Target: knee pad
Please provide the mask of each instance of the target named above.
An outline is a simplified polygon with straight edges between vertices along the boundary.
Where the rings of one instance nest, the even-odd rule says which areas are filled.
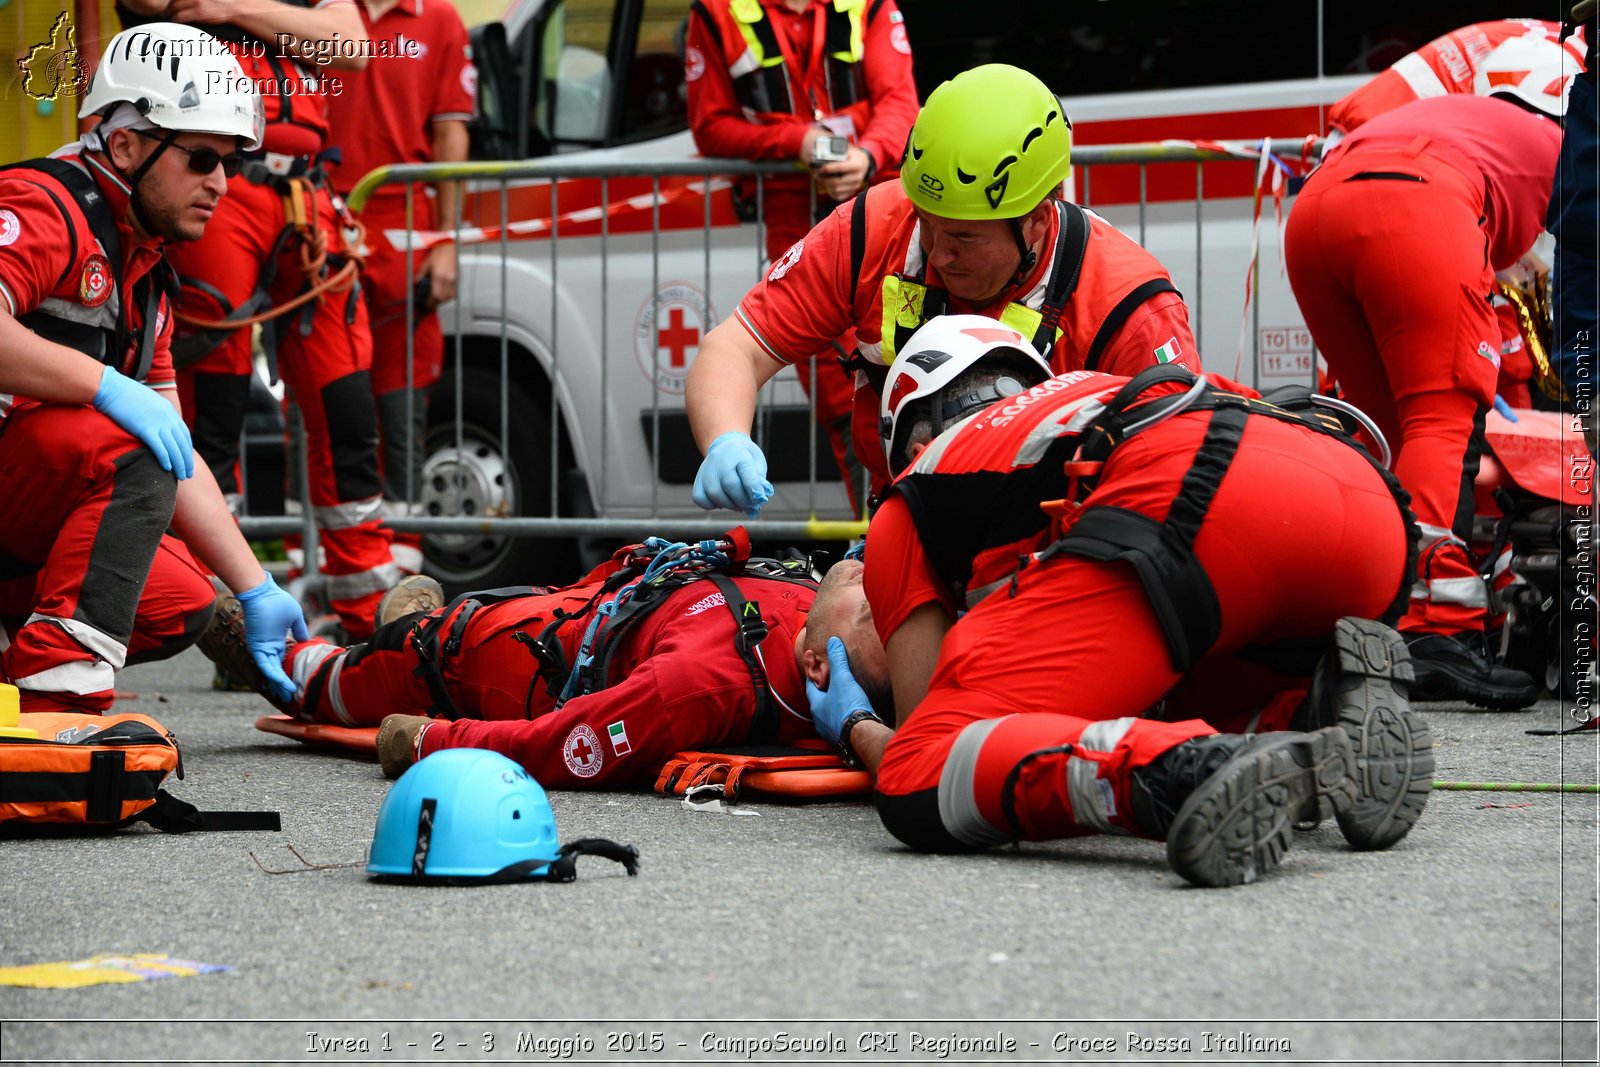
[[[338,501],[365,500],[380,495],[377,463],[378,434],[375,403],[371,390],[370,373],[363,369],[323,385],[321,397]]]
[[[934,787],[902,795],[891,795],[875,791],[873,799],[885,829],[908,847],[919,852],[944,853],[956,853],[976,851],[973,847],[965,844],[951,835],[942,824],[939,807],[938,788]]]
[[[224,492],[235,492],[234,466],[239,457],[240,437],[250,394],[252,375],[196,373],[193,377],[194,386],[193,441],[195,450],[212,471]]]

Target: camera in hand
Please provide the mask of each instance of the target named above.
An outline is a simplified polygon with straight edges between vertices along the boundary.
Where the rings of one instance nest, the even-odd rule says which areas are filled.
[[[815,167],[846,160],[848,157],[849,143],[847,138],[835,136],[819,136],[814,143],[811,165]]]

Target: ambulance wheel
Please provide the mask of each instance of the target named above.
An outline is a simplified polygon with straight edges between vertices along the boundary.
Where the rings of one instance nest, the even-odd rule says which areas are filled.
[[[547,399],[541,402],[515,383],[508,385],[509,443],[502,446],[500,419],[501,404],[499,375],[468,365],[462,373],[460,406],[463,422],[459,440],[454,423],[457,406],[457,382],[450,368],[432,393],[420,499],[426,517],[546,516],[550,514],[550,413]],[[467,532],[427,535],[422,539],[426,571],[444,584],[448,593],[518,584],[561,584],[577,577],[577,551],[572,539],[497,536]]]

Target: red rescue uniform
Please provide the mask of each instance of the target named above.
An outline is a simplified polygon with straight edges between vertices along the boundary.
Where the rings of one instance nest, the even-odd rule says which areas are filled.
[[[690,124],[698,148],[703,155],[764,160],[797,160],[807,130],[819,124],[867,152],[873,161],[869,182],[893,180],[918,109],[912,54],[902,15],[894,0],[815,0],[796,13],[781,0],[740,3],[729,0],[704,0],[691,6],[685,58],[685,78]],[[846,328],[815,350],[815,394],[809,371],[800,371],[801,385],[814,400],[818,422],[828,431],[841,470],[851,482],[849,428],[855,383],[834,357],[852,352],[854,340]],[[775,264],[812,228],[814,198],[821,213],[833,204],[808,176],[766,178],[760,185],[768,260]],[[755,197],[755,181],[740,185],[746,199]]]
[[[181,543],[165,534],[176,504],[176,482],[142,443],[91,407],[40,403],[18,396],[0,426],[0,494],[15,505],[0,512],[0,615],[11,643],[0,655],[0,676],[21,689],[24,710],[106,710],[113,702],[114,672],[126,664],[169,656],[193,643],[208,621],[215,592]],[[108,360],[122,373],[136,376],[144,331],[155,331],[145,384],[168,394],[175,387],[170,353],[171,309],[164,295],[159,298],[154,322],[144,322],[145,292],[163,258],[159,242],[138,243],[124,220],[129,210],[129,188],[101,159],[70,145],[55,157],[86,171],[112,211],[123,256],[116,272],[69,189],[46,172],[22,166],[0,172],[0,297],[11,315],[50,337],[37,315],[110,328],[126,312],[129,348]]]
[[[788,364],[802,358],[853,325],[859,351],[870,363],[887,364],[903,336],[933,313],[928,294],[941,291],[936,271],[928,265],[921,227],[902,188],[896,183],[873,188],[855,204],[841,205],[784,258],[743,299],[734,314],[770,357]],[[1084,212],[1089,229],[1077,285],[1061,314],[1048,356],[1056,373],[1086,369],[1129,375],[1164,361],[1199,370],[1200,362],[1185,303],[1157,258],[1091,212]],[[942,312],[984,314],[1033,337],[1049,285],[1070,255],[1058,247],[1064,213],[1081,209],[1062,203],[1052,221],[1039,262],[1024,281],[981,308],[949,296]],[[854,428],[857,452],[874,476],[875,486],[887,483],[888,473],[878,432],[878,396],[858,375]],[[865,212],[863,257],[857,273],[852,252],[852,212]]]
[[[864,587],[879,634],[888,642],[913,610],[933,602],[950,615],[969,608],[946,634],[927,695],[893,734],[877,776],[878,808],[891,832],[919,846],[980,847],[1015,839],[1041,840],[1097,832],[1142,833],[1128,803],[1131,774],[1181,742],[1204,734],[1286,728],[1310,672],[1301,645],[1320,653],[1335,622],[1345,615],[1379,618],[1395,606],[1407,566],[1408,523],[1385,477],[1351,444],[1297,423],[1251,414],[1192,540],[1192,553],[1216,595],[1215,640],[1195,646],[1182,669],[1153,597],[1128,561],[1080,555],[1070,538],[1087,533],[1086,517],[1116,509],[1173,527],[1183,487],[1217,412],[1196,409],[1159,421],[1113,449],[1080,505],[1049,521],[1039,503],[1072,488],[1061,468],[1070,417],[1092,402],[1109,402],[1127,379],[1099,374],[1070,374],[996,405],[936,441],[895,485],[873,520],[867,541]],[[1187,626],[1199,607],[1179,599],[1177,621]]]
[[[1419,99],[1454,94],[1473,94],[1476,75],[1485,58],[1504,41],[1530,34],[1553,39],[1560,37],[1560,23],[1526,19],[1507,19],[1469,25],[1447,33],[1406,56],[1355,91],[1336,102],[1329,112],[1330,129],[1349,133],[1372,118]],[[1581,52],[1574,52],[1581,64]]]
[[[1418,101],[1371,120],[1339,145],[1306,183],[1287,222],[1286,261],[1290,282],[1314,339],[1349,400],[1375,419],[1395,451],[1394,471],[1410,493],[1423,535],[1413,607],[1401,623],[1401,630],[1451,634],[1482,629],[1487,608],[1486,590],[1468,555],[1473,484],[1478,462],[1473,436],[1494,396],[1503,336],[1490,302],[1494,272],[1510,266],[1530,247],[1543,224],[1560,140],[1560,126],[1501,100],[1457,95]]]
[[[608,688],[570,699],[559,708],[525,639],[539,635],[560,610],[581,609],[604,581],[593,576],[576,586],[484,606],[469,616],[456,651],[445,655],[440,679],[463,718],[431,725],[424,735],[422,756],[447,747],[486,747],[518,761],[546,788],[602,787],[651,777],[677,751],[748,742],[757,713],[757,697],[750,669],[735,647],[735,621],[721,593],[708,581],[690,582],[620,635],[607,667]],[[415,616],[382,627],[368,644],[346,650],[316,640],[291,647],[284,666],[305,692],[297,712],[309,720],[356,726],[377,726],[387,714],[426,714],[436,701],[418,669],[422,661],[411,635],[419,620]],[[793,647],[815,594],[802,584],[736,577],[731,580],[748,600],[758,603],[770,634],[756,647],[780,744],[815,736]],[[573,662],[591,616],[585,611],[562,625],[556,634],[569,664]],[[457,616],[445,618],[442,633],[449,633]]]
[[[179,310],[202,320],[221,320],[256,300],[255,313],[284,303],[308,288],[307,266],[326,262],[319,275],[338,268],[346,252],[343,214],[316,162],[327,135],[326,97],[340,76],[283,58],[276,43],[224,40],[262,96],[267,120],[262,148],[229,185],[201,240],[175,247],[169,255],[183,284]],[[391,556],[391,534],[382,523],[382,502],[378,484],[376,415],[371,388],[372,343],[365,306],[355,285],[328,293],[272,322],[278,367],[305,420],[310,501],[323,550],[328,599],[349,634],[370,635],[376,602],[400,578]],[[197,448],[226,494],[238,495],[239,439],[253,371],[250,329],[230,331],[181,375],[180,387]],[[350,0],[324,0],[321,6]]]
[[[383,165],[433,162],[433,123],[444,121],[469,122],[475,107],[476,77],[465,27],[455,9],[447,3],[403,0],[376,20],[358,3],[369,38],[384,49],[361,71],[342,72],[343,92],[329,98],[330,140],[343,157],[333,174],[334,188],[346,196],[361,177]],[[409,272],[403,234],[398,241],[388,235],[406,229],[406,186],[380,186],[360,216],[366,231],[367,253],[362,276],[373,340],[372,385],[377,397],[407,388],[407,292],[424,258],[419,241]],[[413,315],[411,380],[419,391],[437,383],[442,371],[443,339],[437,313],[415,304]],[[412,229],[433,230],[437,224],[434,199],[413,185]],[[404,474],[390,484],[404,494]]]

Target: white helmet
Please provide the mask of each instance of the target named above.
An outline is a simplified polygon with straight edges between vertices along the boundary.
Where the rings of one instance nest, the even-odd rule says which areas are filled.
[[[1511,97],[1553,118],[1564,117],[1572,80],[1583,68],[1581,58],[1559,42],[1538,32],[1508,39],[1495,48],[1485,57],[1474,78],[1474,94],[1482,96],[1506,96]]]
[[[880,432],[890,469],[897,474],[916,414],[902,420],[920,398],[933,397],[931,415],[935,437],[949,426],[999,400],[1019,394],[1053,376],[1048,364],[1022,334],[985,315],[946,315],[933,318],[918,329],[893,362],[883,388],[880,410]],[[942,395],[946,386],[984,359],[1005,356],[1004,365],[1028,367],[1021,375],[1005,374],[992,384],[960,395]]]
[[[121,31],[111,39],[87,89],[79,114],[80,119],[102,114],[118,103],[130,103],[156,126],[171,131],[208,133],[241,138],[246,152],[261,145],[265,122],[261,97],[232,54],[219,39],[197,27],[157,21]]]

